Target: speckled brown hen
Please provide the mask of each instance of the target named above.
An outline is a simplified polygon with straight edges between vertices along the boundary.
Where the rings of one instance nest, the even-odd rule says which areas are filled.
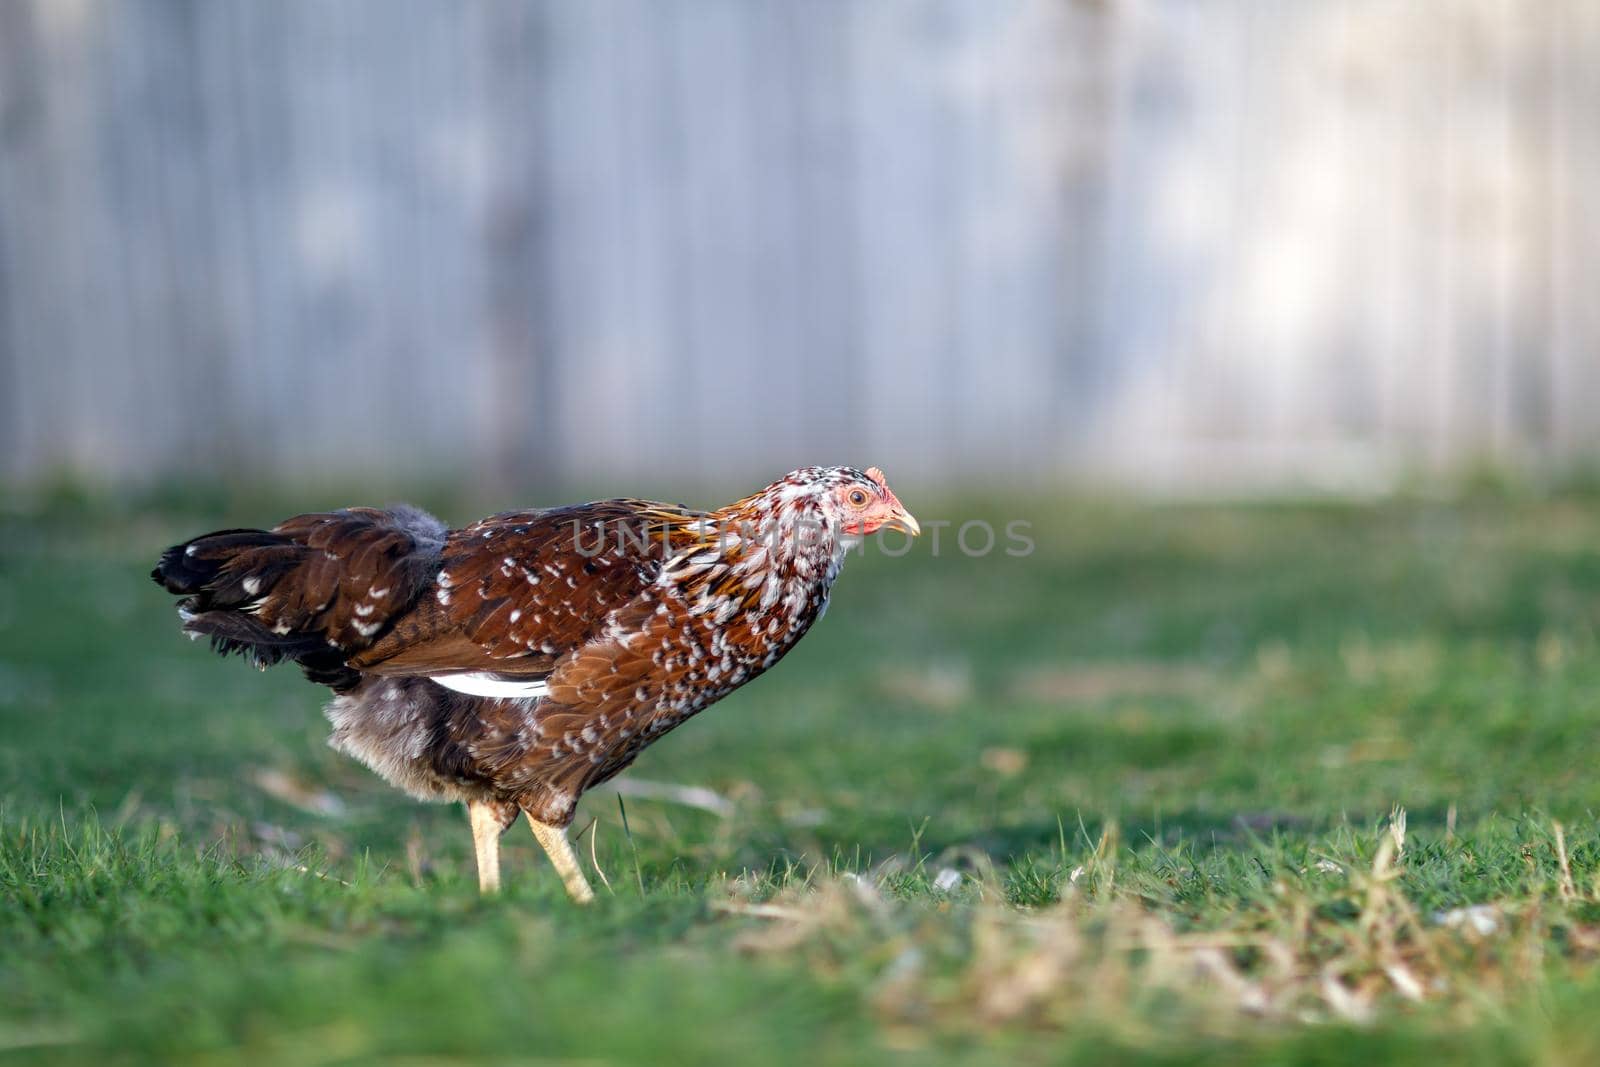
[[[877,469],[805,468],[738,502],[709,513],[632,498],[501,514],[453,531],[421,510],[356,508],[294,517],[269,530],[226,530],[196,538],[164,553],[152,577],[177,595],[183,629],[224,653],[239,652],[261,667],[294,659],[312,681],[332,687],[330,743],[419,799],[464,801],[469,811],[482,890],[498,888],[498,837],[523,811],[575,900],[593,898],[565,835],[580,795],[624,769],[653,740],[775,664],[823,613],[850,540],[890,526],[914,535],[920,530]]]

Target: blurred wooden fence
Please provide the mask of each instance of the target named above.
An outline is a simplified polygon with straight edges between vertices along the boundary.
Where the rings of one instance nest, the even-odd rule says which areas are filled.
[[[113,479],[174,475],[456,475],[507,482],[594,477],[757,476],[807,462],[881,463],[893,473],[1028,478],[1064,473],[1176,487],[1307,481],[1364,487],[1405,471],[1491,458],[1516,464],[1570,461],[1600,444],[1600,5],[1591,0],[1386,2],[1382,0],[547,0],[0,0],[0,457],[13,480],[68,470]]]

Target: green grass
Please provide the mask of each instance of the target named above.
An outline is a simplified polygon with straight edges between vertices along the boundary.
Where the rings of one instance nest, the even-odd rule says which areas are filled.
[[[918,515],[1032,519],[1039,551],[1025,559],[944,552],[851,560],[826,619],[780,667],[650,749],[629,778],[716,791],[732,814],[638,795],[593,794],[580,807],[581,850],[609,880],[595,908],[574,909],[522,827],[505,838],[506,893],[479,900],[462,812],[415,804],[325,747],[320,694],[288,669],[261,675],[179,639],[167,599],[144,576],[161,546],[215,524],[272,521],[280,507],[252,501],[8,505],[0,526],[0,1062],[547,1063],[1595,1063],[1600,1046],[1600,500],[1497,496],[1447,503],[1139,507],[1091,500],[919,501]]]

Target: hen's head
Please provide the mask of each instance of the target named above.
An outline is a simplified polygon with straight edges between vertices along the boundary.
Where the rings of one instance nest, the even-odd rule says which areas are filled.
[[[860,536],[869,535],[883,529],[895,529],[914,536],[920,533],[920,525],[890,489],[881,470],[875,467],[864,471],[849,467],[812,467],[793,472],[765,491],[775,496],[780,506],[802,504],[816,509],[822,521],[846,534]]]

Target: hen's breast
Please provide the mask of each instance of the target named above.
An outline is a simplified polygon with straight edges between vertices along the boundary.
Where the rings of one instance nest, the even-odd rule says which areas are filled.
[[[540,742],[514,773],[529,783],[547,783],[555,802],[564,804],[627,767],[647,745],[774,665],[804,634],[826,603],[827,588],[814,581],[784,580],[763,606],[764,580],[730,612],[727,597],[739,594],[664,579],[609,620],[603,636],[558,666],[550,677],[546,697],[537,707]],[[560,813],[546,810],[540,817],[555,817]]]

